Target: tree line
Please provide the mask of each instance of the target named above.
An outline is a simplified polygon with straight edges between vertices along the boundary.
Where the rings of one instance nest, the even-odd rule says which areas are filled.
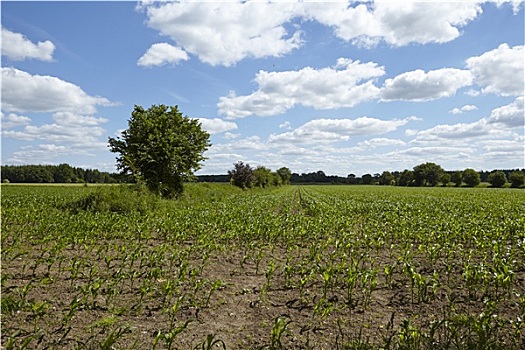
[[[203,154],[211,146],[209,133],[203,130],[199,120],[185,116],[178,110],[178,106],[152,105],[148,110],[136,105],[128,122],[128,128],[122,132],[120,137],[108,139],[108,145],[111,152],[117,153],[116,161],[119,174],[111,174],[90,169],[74,168],[67,164],[47,165],[1,166],[1,177],[3,182],[46,183],[98,183],[131,182],[143,184],[152,192],[167,198],[178,197],[183,193],[183,183],[190,181],[229,182],[233,185],[243,188],[282,186],[292,183],[370,184],[408,186],[436,186],[440,184],[446,186],[453,182],[456,186],[476,186],[482,181],[489,181],[493,187],[504,187],[509,181],[512,187],[523,187],[525,180],[525,170],[499,170],[492,172],[477,172],[472,169],[451,172],[434,163],[428,162],[416,166],[411,170],[366,174],[360,177],[350,174],[346,177],[328,176],[322,171],[300,174],[292,173],[289,168],[283,167],[275,171],[261,165],[254,168],[240,160],[225,174],[196,177],[194,173],[202,167],[201,162],[206,159]]]
[[[289,168],[283,167],[274,172],[264,166],[252,167],[239,160],[227,174],[198,176],[198,181],[205,182],[228,182],[239,187],[244,188],[279,186],[285,184],[339,184],[362,185],[421,186],[459,186],[474,187],[483,182],[488,182],[493,187],[503,187],[507,185],[517,188],[525,186],[525,169],[514,169],[487,171],[476,171],[470,168],[460,171],[446,171],[439,165],[429,162],[418,165],[411,170],[406,169],[402,171],[384,171],[380,174],[365,174],[358,178],[355,174],[350,174],[346,177],[334,175],[327,175],[321,170],[314,172],[300,174],[291,172]]]
[[[96,169],[85,169],[77,167],[73,167],[66,163],[58,165],[21,165],[17,166],[11,165],[1,165],[0,175],[3,183],[110,183],[123,182],[124,179],[119,174],[111,174],[107,172],[102,172]]]

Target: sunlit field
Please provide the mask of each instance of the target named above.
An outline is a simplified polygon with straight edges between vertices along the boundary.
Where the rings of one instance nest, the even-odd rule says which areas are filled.
[[[413,188],[378,186],[285,186],[277,189],[244,191],[224,184],[188,184],[181,200],[160,200],[132,186],[19,186],[10,184],[1,186],[2,269],[1,276],[2,347],[6,349],[414,349],[524,349],[525,340],[525,192],[519,189]]]

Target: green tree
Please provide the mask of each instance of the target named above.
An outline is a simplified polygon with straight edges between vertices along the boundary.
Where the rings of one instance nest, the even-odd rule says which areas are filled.
[[[254,184],[256,180],[253,168],[249,164],[245,164],[241,161],[234,164],[234,169],[228,171],[232,184],[243,189],[247,188],[251,188]]]
[[[391,185],[396,182],[395,181],[394,175],[390,172],[388,171],[384,171],[379,177],[379,181],[378,179],[379,185]]]
[[[444,172],[441,176],[440,179],[440,181],[445,188],[447,185],[451,180],[451,175],[447,173]]]
[[[199,121],[182,115],[177,106],[154,105],[146,110],[142,107],[136,105],[128,122],[129,128],[122,133],[122,139],[109,138],[109,146],[112,152],[121,154],[117,157],[117,166],[122,174],[131,174],[139,181],[144,182],[151,191],[164,197],[174,197],[182,194],[184,181],[194,178],[194,172],[200,169],[202,161],[206,159],[203,155],[210,145],[209,140],[209,134],[201,128]]]
[[[280,186],[283,184],[281,176],[276,172],[272,172],[271,175],[271,184],[276,187]]]
[[[525,174],[521,171],[514,171],[509,175],[509,179],[511,183],[511,187],[516,188],[523,186],[525,183]]]
[[[263,166],[257,166],[257,167],[253,172],[253,174],[255,178],[255,185],[261,187],[261,188],[265,188],[271,185],[272,179],[272,170]]]
[[[487,179],[490,184],[494,187],[498,188],[502,187],[507,183],[507,179],[505,174],[504,172],[499,170],[500,171],[494,171],[490,173]]]
[[[455,185],[456,187],[460,187],[462,182],[462,172],[458,171],[456,171],[456,173],[455,171],[451,177],[451,181],[456,184]]]
[[[434,163],[429,162],[421,164],[414,167],[414,178],[416,186],[435,186],[437,185],[444,170],[438,165]]]
[[[54,181],[54,182],[59,183],[72,183],[76,182],[76,178],[74,170],[70,165],[64,163],[57,166],[53,175]],[[44,182],[48,182],[46,181],[41,181]]]
[[[462,181],[466,183],[468,187],[474,187],[478,185],[481,181],[479,173],[473,169],[469,168],[468,168],[463,171],[462,176]]]
[[[362,179],[362,184],[368,185],[372,183],[373,182],[373,178],[371,174],[364,174],[361,179]]]
[[[410,170],[406,169],[400,174],[398,181],[398,185],[401,186],[409,186],[413,185],[414,179],[414,172]]]
[[[291,170],[289,168],[285,167],[280,167],[276,172],[279,176],[283,185],[289,185],[292,174]]]

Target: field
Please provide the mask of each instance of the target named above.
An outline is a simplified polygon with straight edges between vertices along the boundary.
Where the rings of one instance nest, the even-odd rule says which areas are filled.
[[[272,190],[241,191],[228,185],[190,184],[183,199],[176,201],[159,200],[131,187],[1,186],[2,242],[1,303],[2,349],[428,349],[524,349],[525,341],[525,191],[506,189],[414,188],[371,186],[286,186]]]

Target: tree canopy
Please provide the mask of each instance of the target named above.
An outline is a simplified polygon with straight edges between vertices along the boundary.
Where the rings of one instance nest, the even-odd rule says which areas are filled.
[[[414,178],[416,186],[436,186],[438,183],[442,174],[444,171],[441,166],[431,162],[429,162],[422,164],[418,165],[413,168],[414,172]]]
[[[199,121],[182,115],[177,106],[154,105],[146,110],[140,106],[136,105],[129,121],[129,128],[122,132],[122,138],[109,138],[109,145],[111,152],[118,153],[117,162],[117,168],[124,174],[131,174],[139,181],[144,182],[151,191],[166,197],[172,197],[180,195],[183,191],[183,181],[193,178],[194,172],[201,168],[201,162],[206,159],[203,155],[210,145],[209,140],[209,134],[201,128]]]

